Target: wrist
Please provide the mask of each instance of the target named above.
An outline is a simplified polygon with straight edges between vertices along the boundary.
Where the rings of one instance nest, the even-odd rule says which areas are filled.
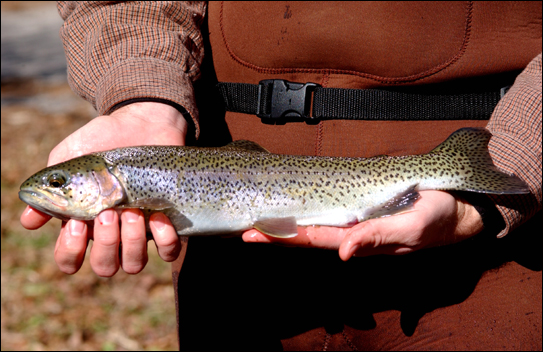
[[[164,102],[150,101],[129,101],[124,104],[119,106],[108,115],[117,117],[129,115],[148,121],[148,122],[160,120],[171,120],[172,122],[176,119],[180,119],[184,120],[183,114],[173,106]]]
[[[477,211],[475,207],[463,199],[456,198],[457,206],[457,217],[458,221],[455,230],[455,237],[460,240],[473,236],[479,233],[484,229],[484,225],[483,220],[481,214]]]
[[[505,221],[496,207],[487,194],[474,193],[470,192],[456,192],[455,197],[458,202],[459,198],[458,195],[460,194],[462,201],[469,205],[477,212],[481,219],[485,233],[496,235],[505,228]]]
[[[167,104],[162,102],[150,101],[136,101],[119,107],[108,116],[124,121],[134,122],[134,120],[139,121],[149,129],[149,134],[154,134],[159,133],[164,130],[176,130],[182,138],[184,143],[189,127],[190,116],[183,107]],[[189,115],[186,118],[183,114]]]

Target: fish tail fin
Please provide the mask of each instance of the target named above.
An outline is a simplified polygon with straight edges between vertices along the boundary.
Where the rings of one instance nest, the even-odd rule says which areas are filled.
[[[439,156],[446,166],[444,167],[445,173],[450,173],[446,176],[451,176],[453,187],[446,187],[442,189],[457,190],[463,190],[475,192],[497,194],[521,194],[530,192],[529,187],[521,179],[514,175],[509,175],[499,170],[493,163],[488,150],[488,144],[492,135],[489,131],[483,128],[463,128],[455,132],[445,141],[429,153],[435,156]],[[438,172],[443,172],[443,168],[440,168]]]

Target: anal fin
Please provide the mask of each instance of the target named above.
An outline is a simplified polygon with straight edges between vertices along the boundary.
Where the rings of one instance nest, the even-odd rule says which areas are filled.
[[[384,203],[374,207],[367,210],[362,220],[366,220],[383,217],[389,216],[401,213],[408,211],[412,208],[415,201],[419,199],[420,195],[417,189],[419,184],[415,184],[403,192],[399,193],[391,199]]]
[[[254,222],[253,227],[265,234],[273,237],[282,238],[289,238],[294,237],[298,234],[297,229],[297,222],[295,217],[286,217],[282,218],[275,218],[261,219]]]

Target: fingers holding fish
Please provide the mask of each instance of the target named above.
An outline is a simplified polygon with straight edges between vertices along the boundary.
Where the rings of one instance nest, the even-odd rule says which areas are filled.
[[[88,241],[87,236],[88,228],[85,222],[74,220],[70,220],[67,222],[63,222],[62,224],[60,233],[56,243],[54,257],[58,267],[63,272],[67,274],[73,274],[79,271],[84,260]]]
[[[290,238],[284,238],[268,236],[255,229],[250,230],[243,233],[242,238],[245,242],[252,243],[271,243],[284,246],[328,249],[336,251],[350,228],[344,228],[325,226],[308,226],[306,227],[298,226],[298,235]]]
[[[145,218],[139,209],[126,209],[119,213],[111,209],[102,212],[94,221],[88,224],[84,221],[70,220],[62,224],[61,231],[56,243],[55,252],[55,260],[60,270],[68,274],[74,274],[82,267],[89,238],[93,240],[90,257],[91,266],[97,275],[105,277],[113,276],[120,267],[129,274],[137,274],[145,267],[148,261]],[[163,215],[154,214],[151,218],[150,224],[159,254],[166,261],[172,261],[176,259],[181,249],[180,239],[167,217]],[[122,221],[119,223],[119,214]]]
[[[93,270],[98,276],[107,277],[111,277],[118,271],[120,264],[119,252],[120,240],[119,217],[115,210],[109,209],[100,213],[94,222],[94,241],[90,256],[90,263]]]
[[[273,243],[278,245],[339,250],[339,255],[343,260],[347,260],[353,256],[366,256],[382,254],[397,255],[409,253],[420,249],[460,241],[455,229],[462,229],[464,238],[472,236],[480,231],[480,217],[476,210],[468,216],[462,216],[466,213],[457,208],[470,206],[446,192],[436,191],[422,191],[420,199],[416,202],[413,209],[402,214],[365,221],[348,228],[321,226],[298,227],[298,236],[290,238],[283,238],[268,236],[255,229],[247,231],[241,236],[245,242]]]
[[[33,230],[40,228],[42,226],[52,218],[51,216],[43,213],[29,206],[28,205],[22,214],[20,219],[21,223],[26,229]]]
[[[420,239],[420,232],[404,228],[403,224],[396,221],[385,221],[389,219],[375,219],[360,224],[352,228],[346,236],[339,249],[340,258],[345,261],[349,260],[352,257],[359,257],[383,254],[393,255],[404,254],[415,251]],[[407,242],[402,244],[402,239]],[[396,218],[402,216],[398,215]]]
[[[446,192],[436,191],[423,191],[420,198],[412,211],[394,216],[370,220],[356,225],[347,233],[339,249],[339,255],[343,260],[347,260],[353,256],[365,256],[381,254],[397,255],[409,253],[421,249],[454,243],[477,234],[482,230],[482,219],[477,211],[465,210],[474,207],[457,199],[452,195]],[[461,234],[457,233],[460,228]]]
[[[180,239],[175,229],[168,218],[163,213],[155,213],[151,215],[149,223],[158,252],[159,256],[165,261],[169,262],[174,261],[178,257],[181,250],[181,244]]]
[[[127,209],[122,212],[121,218],[122,222],[121,231],[121,266],[124,271],[129,274],[137,274],[144,268],[148,261],[147,248],[147,242],[145,226],[145,221],[142,212],[138,209]]]

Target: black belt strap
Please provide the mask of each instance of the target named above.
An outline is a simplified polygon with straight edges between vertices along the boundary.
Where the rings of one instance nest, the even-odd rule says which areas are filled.
[[[258,115],[266,123],[280,123],[289,120],[321,120],[338,119],[361,120],[484,120],[489,119],[496,105],[509,87],[503,88],[499,91],[450,95],[433,95],[405,93],[380,89],[357,89],[323,88],[314,83],[298,83],[281,80],[263,80],[258,85],[241,83],[219,83],[217,86],[223,97],[227,111]]]

